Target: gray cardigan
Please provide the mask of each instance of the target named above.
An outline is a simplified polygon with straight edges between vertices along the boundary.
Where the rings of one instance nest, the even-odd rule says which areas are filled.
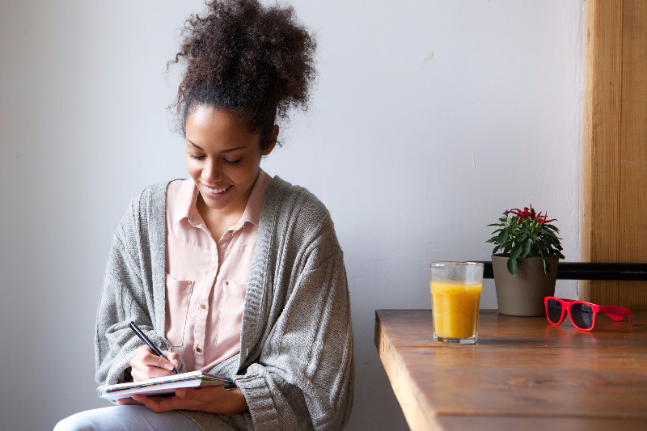
[[[244,307],[240,353],[213,368],[211,372],[232,376],[248,402],[249,412],[228,416],[183,410],[204,430],[340,430],[348,422],[353,396],[353,349],[349,295],[342,253],[329,212],[319,200],[305,189],[274,177],[268,186],[251,267]],[[127,326],[132,319],[161,349],[173,350],[165,337],[165,246],[166,234],[165,211],[167,182],[147,187],[133,198],[115,233],[110,253],[97,315],[95,343],[96,379],[99,384],[113,384],[124,380],[124,373],[137,348],[143,344]]]

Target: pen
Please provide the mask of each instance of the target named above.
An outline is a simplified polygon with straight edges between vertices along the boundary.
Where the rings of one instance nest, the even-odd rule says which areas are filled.
[[[171,362],[148,338],[137,326],[132,320],[129,325],[131,329],[135,332],[137,336],[147,344],[152,350],[154,354],[167,360]],[[176,368],[174,366],[172,371],[176,374],[179,374]]]

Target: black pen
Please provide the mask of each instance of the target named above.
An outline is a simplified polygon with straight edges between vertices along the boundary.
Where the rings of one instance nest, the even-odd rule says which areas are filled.
[[[167,360],[171,362],[148,338],[137,326],[132,320],[129,325],[131,329],[135,332],[137,336],[147,344],[152,350],[154,354]],[[176,374],[179,374],[176,368],[174,366],[172,371]]]

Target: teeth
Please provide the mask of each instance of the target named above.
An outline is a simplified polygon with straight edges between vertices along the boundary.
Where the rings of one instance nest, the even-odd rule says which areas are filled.
[[[203,184],[204,188],[209,192],[211,193],[218,194],[223,192],[229,188],[229,186],[220,189],[210,188]]]

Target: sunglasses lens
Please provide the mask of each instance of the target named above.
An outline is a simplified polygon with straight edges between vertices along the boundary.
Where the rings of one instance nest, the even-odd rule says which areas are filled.
[[[562,304],[558,301],[554,299],[548,299],[548,311],[547,316],[550,322],[555,323],[559,322],[562,312]]]
[[[593,309],[589,305],[581,303],[576,303],[571,305],[570,309],[571,317],[576,326],[583,329],[587,329],[592,327],[593,323]]]

